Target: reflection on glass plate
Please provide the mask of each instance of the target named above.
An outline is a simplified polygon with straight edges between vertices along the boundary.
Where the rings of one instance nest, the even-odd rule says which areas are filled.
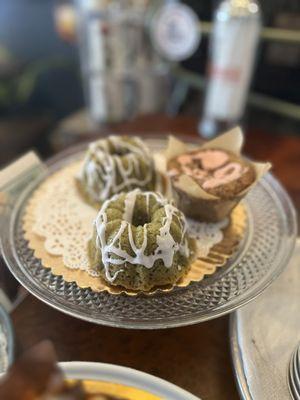
[[[9,317],[1,305],[0,308],[0,374],[6,371],[8,367],[11,363],[13,359],[13,333],[11,323]]]

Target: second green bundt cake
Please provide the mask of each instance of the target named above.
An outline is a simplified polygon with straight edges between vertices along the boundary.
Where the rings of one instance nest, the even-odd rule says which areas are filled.
[[[84,160],[82,168],[78,177],[79,188],[89,202],[96,204],[100,204],[115,194],[122,192],[126,192],[136,188],[140,188],[144,190],[154,190],[155,172],[153,159],[149,150],[140,138],[132,136],[110,136],[90,144]]]
[[[89,253],[92,264],[100,269],[100,275],[109,283],[113,285],[120,285],[128,289],[147,291],[156,286],[173,284],[189,270],[191,256],[193,252],[192,243],[188,237],[186,220],[182,212],[177,209],[174,205],[160,194],[155,192],[142,192],[137,189],[127,193],[121,193],[103,203],[95,222],[94,235],[89,245]]]

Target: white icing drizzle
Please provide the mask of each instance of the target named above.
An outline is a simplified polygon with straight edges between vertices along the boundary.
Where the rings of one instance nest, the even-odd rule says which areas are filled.
[[[84,161],[83,167],[80,173],[79,178],[86,186],[88,192],[95,201],[104,201],[113,194],[119,193],[133,186],[143,187],[152,181],[153,173],[153,162],[150,151],[142,141],[138,138],[133,137],[131,143],[121,137],[111,135],[108,139],[104,139],[91,143]],[[127,169],[118,154],[110,154],[109,147],[110,142],[116,151],[128,151],[128,154],[122,155],[127,161],[128,165]],[[147,171],[143,178],[140,166],[141,160],[147,165]],[[120,175],[121,181],[117,182],[118,175]]]
[[[106,211],[112,201],[116,201],[119,197],[119,194],[104,203],[96,219],[95,223],[97,234],[97,238],[96,245],[100,247],[102,256],[102,263],[105,269],[105,274],[108,281],[113,282],[122,270],[118,271],[112,275],[109,269],[110,265],[118,265],[126,263],[135,264],[140,264],[149,269],[153,267],[156,261],[160,259],[162,260],[166,268],[172,267],[174,254],[179,251],[182,256],[189,257],[190,252],[186,235],[186,231],[187,227],[184,215],[172,204],[160,194],[155,192],[141,192],[138,188],[125,195],[123,218],[118,231],[112,241],[107,242],[106,237],[106,228],[108,221]],[[147,223],[143,227],[143,241],[141,247],[137,247],[134,241],[132,221],[133,212],[137,196],[145,196],[147,209],[149,212],[150,204],[150,198],[153,197],[155,201],[164,208],[165,216],[162,220],[162,225],[156,238],[157,247],[153,254],[148,255],[144,254],[147,247]],[[175,241],[170,231],[173,218],[177,218],[182,231],[181,239],[179,243]],[[120,238],[125,231],[128,235],[128,239],[134,256],[128,254],[126,250],[122,249],[120,245]]]

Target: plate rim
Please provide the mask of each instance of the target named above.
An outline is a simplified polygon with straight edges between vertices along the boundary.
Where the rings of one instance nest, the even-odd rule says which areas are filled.
[[[248,375],[249,367],[244,366],[247,364],[254,366],[253,359],[249,358],[249,351],[247,357],[244,356],[245,348],[249,348],[249,336],[245,342],[243,333],[245,330],[245,319],[244,312],[248,313],[243,309],[239,309],[230,315],[229,324],[230,353],[233,367],[233,372],[237,388],[241,399],[246,400],[255,400],[256,397],[252,394],[251,385],[249,381],[250,373]],[[289,371],[291,364],[292,356],[294,356],[295,347],[291,353],[285,368],[285,375],[286,389],[290,394],[289,377]],[[293,255],[298,254],[300,247],[300,235],[296,239],[296,246]],[[270,359],[264,358],[264,362],[275,362],[274,359]],[[262,313],[267,312],[264,304],[264,307],[259,309]],[[265,344],[260,343],[259,347],[264,347]],[[250,305],[252,312],[255,305]],[[268,292],[264,294],[268,300]],[[297,342],[297,347],[299,347],[299,342]]]
[[[132,386],[136,388],[148,391],[154,395],[159,396],[164,396],[163,398],[171,400],[201,400],[200,398],[172,383],[166,380],[145,372],[132,368],[109,363],[77,361],[73,361],[69,362],[59,362],[59,365],[67,376],[71,378],[84,374],[80,379],[85,379],[98,380],[95,377],[100,374],[99,380],[105,380],[111,382]]]
[[[237,311],[232,313],[229,320],[229,326],[230,348],[231,358],[233,365],[233,372],[237,388],[241,398],[244,400],[254,400],[254,398],[252,397],[245,373],[244,374],[243,361],[241,356],[241,352],[238,339],[237,324]]]

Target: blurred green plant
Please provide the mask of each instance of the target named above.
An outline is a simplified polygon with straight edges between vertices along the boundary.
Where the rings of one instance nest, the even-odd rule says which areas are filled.
[[[15,112],[13,111],[25,111],[31,108],[30,103],[33,95],[39,83],[39,78],[50,70],[68,67],[68,62],[64,59],[49,59],[37,61],[29,64],[22,64],[15,59],[13,57],[4,47],[0,45],[0,114]]]

